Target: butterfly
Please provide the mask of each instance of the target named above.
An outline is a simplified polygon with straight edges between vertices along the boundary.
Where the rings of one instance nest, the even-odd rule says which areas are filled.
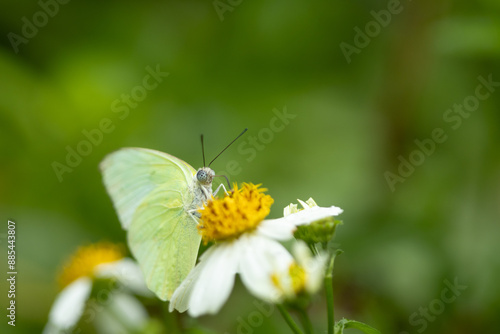
[[[106,156],[100,164],[104,184],[116,210],[122,227],[127,231],[128,244],[132,253],[138,262],[143,272],[146,284],[161,300],[170,300],[173,293],[195,265],[201,238],[197,230],[199,215],[198,211],[212,196],[212,183],[215,173],[209,166],[213,161],[247,130],[246,129],[212,160],[208,166],[197,170],[182,160],[166,153],[146,148],[123,148]]]

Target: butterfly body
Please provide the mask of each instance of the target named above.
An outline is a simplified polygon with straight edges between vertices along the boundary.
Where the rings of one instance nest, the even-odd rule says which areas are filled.
[[[212,182],[215,175],[214,171],[208,167],[201,167],[196,173],[193,178],[191,190],[194,196],[193,200],[189,207],[186,208],[187,211],[191,213],[199,219],[200,215],[197,210],[203,206],[212,196]]]

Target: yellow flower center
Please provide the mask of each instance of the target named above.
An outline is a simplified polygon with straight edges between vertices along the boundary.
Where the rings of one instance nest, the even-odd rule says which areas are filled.
[[[62,288],[68,285],[75,280],[81,277],[93,277],[95,267],[103,263],[113,262],[122,259],[124,256],[124,251],[122,246],[107,242],[100,242],[98,243],[80,247],[70,259],[63,267],[58,279],[60,287]]]
[[[271,281],[274,286],[283,293],[289,298],[296,296],[303,292],[305,289],[307,274],[303,267],[294,262],[289,266],[287,274],[282,273],[281,275],[277,273],[273,273],[271,276]]]
[[[299,294],[301,292],[305,290],[306,277],[306,273],[304,269],[304,268],[295,263],[292,263],[289,268],[289,276],[290,274],[292,288],[295,294]]]
[[[282,291],[283,291],[283,287],[281,283],[280,277],[277,273],[273,273],[271,276],[271,280],[273,285],[278,289]]]
[[[270,212],[270,207],[274,201],[270,196],[262,193],[268,189],[259,188],[260,185],[256,185],[249,183],[244,183],[242,188],[239,190],[236,184],[228,196],[220,199],[213,199],[207,202],[202,209],[199,210],[201,216],[198,228],[205,244],[211,241],[217,241],[233,239],[238,237],[244,233],[255,229],[260,223]]]

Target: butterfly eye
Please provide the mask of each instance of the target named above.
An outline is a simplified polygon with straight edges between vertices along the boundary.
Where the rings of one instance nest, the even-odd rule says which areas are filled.
[[[206,172],[202,170],[199,170],[196,175],[197,179],[200,183],[205,183],[207,180],[208,176]]]

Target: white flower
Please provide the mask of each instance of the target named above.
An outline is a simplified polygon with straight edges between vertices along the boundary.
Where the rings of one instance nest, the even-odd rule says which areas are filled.
[[[131,296],[131,293],[147,296],[153,296],[147,288],[144,282],[140,268],[134,261],[128,258],[123,258],[117,247],[107,243],[102,243],[81,247],[64,270],[60,278],[61,283],[65,286],[56,298],[49,313],[49,320],[44,329],[43,334],[61,333],[72,330],[84,314],[87,301],[89,300],[95,278],[108,278],[115,279],[120,285],[121,289],[110,288],[105,293],[110,299],[105,303],[108,309],[119,309],[127,314],[127,310],[134,310],[135,317],[126,316],[122,317],[129,322],[129,327],[139,329],[143,327],[148,318],[145,310],[138,300]],[[115,306],[119,300],[121,306]]]
[[[335,206],[327,207],[319,207],[312,198],[309,198],[305,203],[299,199],[298,202],[302,205],[303,209],[298,209],[297,204],[291,204],[284,208],[284,217],[286,217],[288,221],[296,225],[304,225],[309,224],[316,221],[330,217],[339,215],[344,211],[340,208]]]
[[[199,262],[173,294],[169,307],[170,311],[176,310],[183,312],[187,310],[191,316],[195,317],[205,314],[214,314],[218,312],[228,298],[232,290],[236,274],[240,275],[243,283],[252,294],[266,301],[274,301],[276,288],[270,279],[272,272],[286,270],[293,262],[292,255],[277,241],[292,239],[295,226],[283,219],[263,220],[269,212],[269,208],[273,201],[269,195],[262,194],[263,189],[250,184],[245,184],[242,189],[236,188],[230,195],[220,199],[215,199],[207,203],[201,213],[199,229],[204,241],[216,242],[200,258]]]
[[[265,301],[272,303],[278,302],[287,292],[278,288],[271,278],[275,275],[288,272],[295,263],[291,254],[277,241],[291,240],[297,226],[342,213],[341,209],[335,207],[327,208],[318,208],[312,200],[302,204],[305,209],[294,213],[290,212],[286,217],[270,220],[263,220],[269,213],[273,201],[271,197],[262,193],[264,190],[252,184],[244,184],[242,189],[237,188],[226,197],[209,201],[200,212],[201,216],[198,228],[204,241],[215,243],[200,257],[199,262],[173,294],[170,301],[169,310],[187,311],[191,316],[195,317],[205,314],[216,314],[228,298],[233,287],[236,274],[239,274],[243,283],[252,294]],[[321,256],[313,261],[304,255],[304,251],[299,249],[298,258],[301,268],[303,267],[309,278],[304,281],[305,289],[311,292],[318,288],[318,278],[322,276],[318,271],[323,265],[324,258]]]
[[[275,295],[276,302],[282,302],[286,300],[293,300],[299,295],[305,292],[311,295],[317,292],[321,287],[325,272],[325,266],[328,258],[327,254],[320,254],[314,258],[306,244],[302,241],[298,241],[294,244],[293,253],[296,259],[289,267],[281,271],[276,270],[270,278],[276,288]]]

